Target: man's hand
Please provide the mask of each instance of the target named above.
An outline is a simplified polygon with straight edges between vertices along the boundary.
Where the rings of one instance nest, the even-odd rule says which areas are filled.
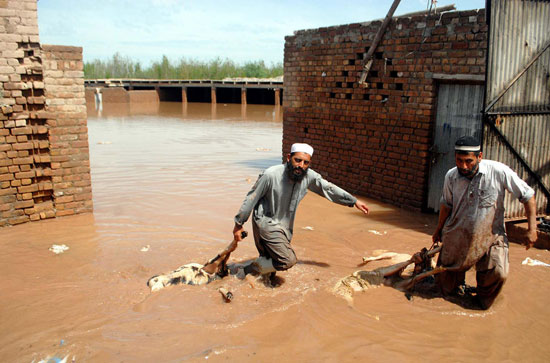
[[[433,243],[437,243],[441,241],[441,230],[439,229],[435,229],[437,230],[433,233],[432,238]]]
[[[359,200],[357,200],[355,204],[355,207],[365,214],[367,214],[369,213],[369,209],[367,205],[361,201]]]
[[[538,237],[537,230],[535,229],[528,229],[526,233],[526,237],[525,242],[526,250],[534,246],[535,242],[536,242]]]
[[[235,224],[233,231],[234,240],[238,242],[242,240],[242,232],[244,231],[244,227],[241,225]]]
[[[436,228],[432,236],[432,240],[434,244],[440,242],[442,237],[441,233],[446,221],[452,211],[453,210],[444,203],[441,203],[440,208],[437,227]]]
[[[416,252],[411,258],[411,259],[415,264],[419,264],[422,263],[423,260],[421,252]]]

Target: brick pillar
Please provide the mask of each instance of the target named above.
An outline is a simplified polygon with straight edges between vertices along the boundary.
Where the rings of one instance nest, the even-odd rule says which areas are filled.
[[[0,1],[0,36],[0,226],[10,225],[58,216],[90,211],[92,207],[87,134],[85,98],[82,57],[82,48],[51,46],[41,46],[39,42],[36,0]]]
[[[211,102],[212,104],[216,104],[217,103],[216,94],[216,89],[217,88],[213,87],[211,89]]]
[[[35,0],[22,0],[18,1],[0,1],[0,66],[0,226],[11,225],[54,216],[51,199],[52,191],[50,159],[48,152],[49,144],[47,138],[48,129],[45,125],[46,121],[42,59],[38,34],[37,5]]]
[[[188,100],[187,99],[187,87],[182,87],[181,93],[182,97],[182,102],[183,104],[187,104]]]
[[[77,47],[43,45],[44,77],[46,104],[46,111],[52,118],[48,120],[53,190],[53,200],[56,216],[74,215],[78,213],[91,212],[93,208],[89,157],[87,119],[85,97],[82,55],[82,47]]]
[[[247,103],[247,89],[243,87],[241,90],[241,104],[246,105]]]
[[[275,90],[275,104],[276,106],[280,106],[280,90],[281,89],[277,88]]]

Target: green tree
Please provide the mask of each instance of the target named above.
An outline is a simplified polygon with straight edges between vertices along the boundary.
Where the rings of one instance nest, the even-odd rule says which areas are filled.
[[[145,68],[139,61],[134,61],[127,57],[123,56],[118,52],[113,55],[111,59],[104,61],[96,59],[89,62],[85,62],[84,69],[85,78],[90,79],[113,78],[139,78],[162,79],[216,79],[242,77],[269,78],[279,76],[283,74],[283,67],[282,63],[271,64],[271,66],[266,66],[263,60],[245,62],[242,66],[229,59],[222,59],[218,57],[209,61],[201,61],[194,59],[181,58],[177,63],[172,61],[164,54],[160,61],[155,61]]]

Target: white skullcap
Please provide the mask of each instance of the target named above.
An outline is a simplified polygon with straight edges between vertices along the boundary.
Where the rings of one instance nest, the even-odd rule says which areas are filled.
[[[476,152],[481,150],[480,144],[476,137],[470,136],[463,136],[458,139],[455,144],[455,151]]]
[[[297,152],[302,152],[310,155],[311,157],[313,154],[313,149],[310,145],[303,143],[294,143],[291,147],[291,154]]]

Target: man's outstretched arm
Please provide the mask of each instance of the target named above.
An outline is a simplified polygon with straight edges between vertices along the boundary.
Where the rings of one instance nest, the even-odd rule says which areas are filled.
[[[329,200],[333,202],[351,207],[355,206],[358,209],[365,214],[368,214],[369,210],[368,206],[364,203],[348,192],[332,183],[331,183],[324,179],[321,175],[316,173],[316,176],[312,183],[307,187],[312,191],[317,194],[324,197]]]
[[[523,203],[528,221],[528,227],[526,239],[525,244],[527,249],[531,248],[535,243],[537,239],[537,235],[536,212],[536,202],[534,194],[527,202]]]

